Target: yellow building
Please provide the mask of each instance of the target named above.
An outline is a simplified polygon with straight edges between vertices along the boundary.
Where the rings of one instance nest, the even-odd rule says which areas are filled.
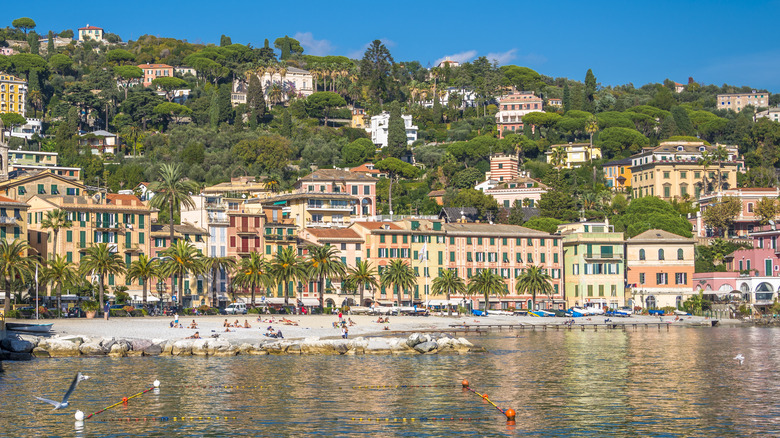
[[[311,227],[345,227],[349,225],[358,203],[357,197],[344,193],[311,193],[305,192],[280,195],[259,200],[251,200],[247,202],[247,206],[260,202],[264,211],[268,211],[267,215],[279,219],[293,219],[295,225],[300,229]],[[279,211],[275,214],[273,210]]]
[[[632,161],[631,158],[622,159],[613,161],[604,164],[603,167],[607,187],[617,191],[623,191],[631,188],[631,165]]]
[[[27,214],[27,221],[29,228],[30,244],[43,259],[51,258],[53,250],[53,231],[42,227],[42,222],[48,212],[56,209],[65,210],[72,227],[58,231],[56,253],[77,264],[85,254],[86,249],[97,243],[107,243],[112,251],[123,255],[127,267],[142,253],[150,255],[151,210],[133,195],[108,194],[105,199],[99,201],[89,196],[55,196],[34,194],[28,201],[30,207]],[[128,286],[130,295],[140,295],[142,291],[142,283],[126,281],[124,274],[116,275],[107,275],[105,285],[109,288],[122,285]]]
[[[25,117],[26,113],[26,106],[25,106],[27,90],[27,82],[24,80],[6,73],[0,71],[0,113],[15,113]]]
[[[31,175],[0,182],[0,195],[22,202],[26,202],[35,195],[47,195],[56,196],[61,195],[78,196],[86,194],[86,187],[82,184],[75,180],[46,171],[42,171],[38,173]]]
[[[566,144],[552,145],[551,150],[561,146],[565,152],[565,158],[562,164],[563,168],[577,168],[593,160],[602,159],[601,150],[598,148],[591,148],[589,143],[570,143]],[[552,164],[553,157],[552,154],[552,150],[545,153],[548,164]]]
[[[631,157],[631,185],[634,198],[646,196],[656,196],[666,200],[677,198],[692,197],[697,199],[703,194],[718,190],[719,174],[721,179],[720,189],[724,190],[737,186],[737,172],[745,172],[744,160],[739,154],[736,146],[725,146],[728,156],[722,163],[713,162],[706,168],[700,161],[705,153],[712,154],[718,146],[706,145],[702,142],[663,142],[658,147],[646,150]]]
[[[26,218],[29,205],[25,203],[16,201],[6,197],[0,196],[0,239],[6,240],[10,242],[17,239],[23,240],[27,240],[27,223]]]
[[[357,129],[364,129],[367,127],[366,118],[366,114],[365,109],[361,108],[353,108],[351,112],[352,116],[351,121],[351,127]]]

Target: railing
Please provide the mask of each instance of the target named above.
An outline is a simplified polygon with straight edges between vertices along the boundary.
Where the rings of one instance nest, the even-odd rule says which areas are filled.
[[[97,221],[93,222],[93,228],[114,229],[118,229],[122,228],[123,224],[118,222],[111,222]]]
[[[349,210],[353,207],[347,204],[319,203],[308,203],[307,206],[310,209],[320,209],[343,210]]]
[[[0,224],[15,224],[18,219],[14,217],[10,216],[0,216]]]
[[[619,253],[587,253],[583,256],[586,258],[593,259],[621,259],[623,258],[623,254]]]
[[[206,202],[205,204],[205,208],[209,210],[225,210],[227,205],[221,202]]]
[[[280,235],[282,236],[275,234],[266,234],[265,236],[264,234],[264,239],[270,241],[294,241],[298,238],[297,237],[296,235]]]
[[[208,217],[208,222],[211,223],[216,223],[225,224],[229,223],[229,218],[226,217],[222,218],[216,216],[210,215]]]

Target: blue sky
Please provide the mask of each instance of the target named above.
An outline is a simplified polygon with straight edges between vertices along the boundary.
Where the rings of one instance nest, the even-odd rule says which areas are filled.
[[[780,47],[772,43],[777,38],[771,21],[780,11],[780,1],[663,1],[643,2],[619,1],[586,2],[565,0],[556,2],[496,0],[487,2],[459,1],[442,2],[397,0],[392,2],[340,1],[223,1],[101,2],[76,6],[47,0],[5,4],[0,26],[10,25],[12,19],[27,15],[37,22],[39,31],[73,29],[89,24],[99,26],[129,41],[145,34],[218,44],[221,33],[231,36],[233,42],[261,46],[265,37],[271,41],[286,34],[300,40],[307,54],[361,57],[370,40],[383,39],[396,61],[419,60],[425,67],[446,56],[465,61],[484,55],[501,63],[528,66],[545,75],[583,80],[589,67],[603,86],[632,83],[636,86],[669,78],[685,84],[689,76],[701,83],[745,85],[780,93]]]

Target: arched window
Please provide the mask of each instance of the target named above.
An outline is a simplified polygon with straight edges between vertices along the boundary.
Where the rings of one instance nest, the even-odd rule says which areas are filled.
[[[639,254],[639,260],[646,260],[645,250],[644,249],[640,249]]]
[[[664,251],[663,249],[659,249],[658,252],[658,260],[661,261],[665,260],[664,255]]]
[[[684,260],[684,253],[682,248],[679,248],[677,252],[677,259],[680,260]]]

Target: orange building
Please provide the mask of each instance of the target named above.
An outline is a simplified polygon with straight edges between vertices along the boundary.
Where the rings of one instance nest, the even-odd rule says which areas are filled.
[[[626,278],[632,294],[633,305],[648,308],[660,308],[670,306],[680,308],[683,302],[693,294],[694,254],[694,240],[661,230],[653,229],[626,240]]]
[[[174,77],[174,67],[164,64],[142,64],[137,66],[142,69],[144,74],[143,81],[143,86],[146,87],[150,86],[153,80],[159,77]]]

